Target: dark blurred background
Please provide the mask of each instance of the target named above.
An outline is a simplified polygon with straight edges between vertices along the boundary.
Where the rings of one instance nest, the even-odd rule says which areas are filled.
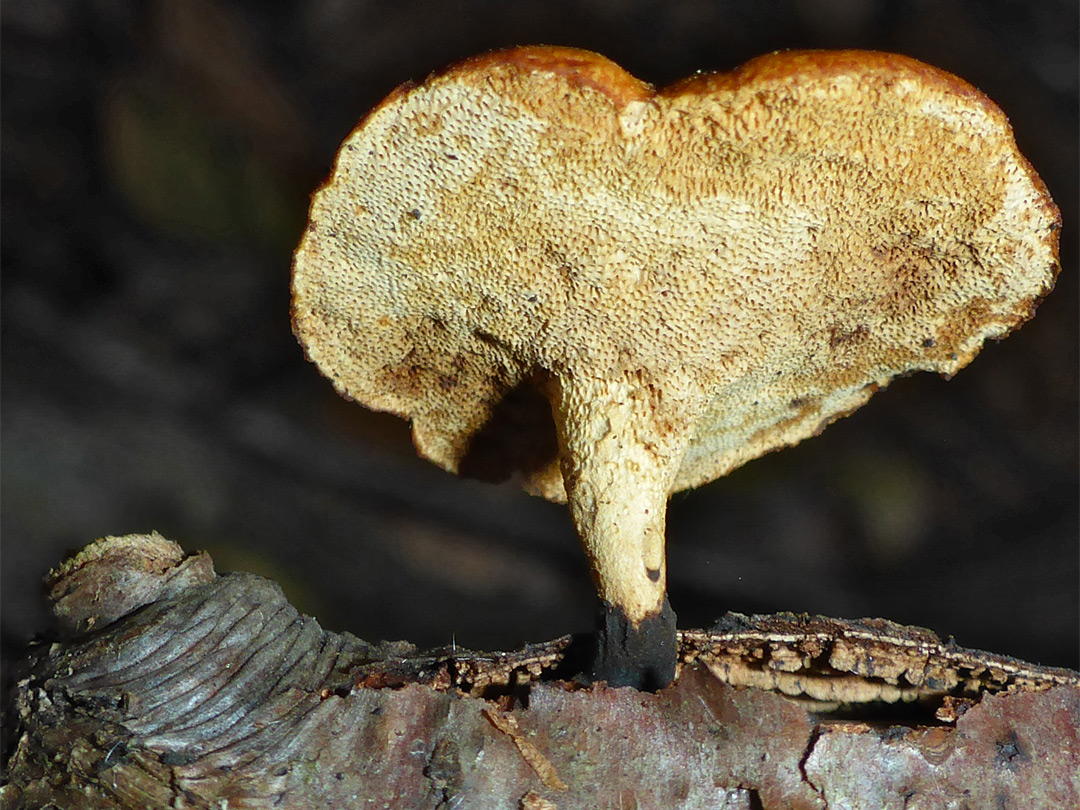
[[[682,626],[705,626],[727,609],[881,617],[927,626],[962,643],[1056,665],[1078,665],[1077,3],[950,0],[785,0],[735,3],[682,0],[455,1],[5,0],[0,10],[2,75],[2,631],[9,655],[46,626],[39,577],[70,551],[100,536],[156,529],[188,548],[209,550],[221,570],[253,570],[279,580],[295,604],[333,629],[430,645],[505,648],[589,627],[594,596],[565,510],[505,487],[458,480],[415,457],[405,422],[348,404],[306,363],[289,330],[289,256],[303,226],[309,193],[328,172],[337,146],[361,115],[399,83],[476,52],[521,43],[557,43],[597,50],[660,86],[700,69],[725,70],[767,50],[796,47],[863,47],[901,52],[954,72],[983,90],[1009,113],[1019,142],[1063,210],[1062,275],[1035,320],[948,382],[929,375],[903,379],[814,440],[754,462],[720,481],[672,499],[669,526],[670,592]]]

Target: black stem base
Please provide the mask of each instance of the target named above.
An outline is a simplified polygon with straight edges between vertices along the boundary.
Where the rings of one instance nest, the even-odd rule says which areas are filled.
[[[647,617],[636,628],[621,609],[602,601],[598,617],[594,658],[588,676],[593,682],[606,681],[609,686],[631,686],[640,690],[655,691],[669,685],[674,678],[678,651],[676,629],[676,616],[665,597],[662,609],[656,616]]]

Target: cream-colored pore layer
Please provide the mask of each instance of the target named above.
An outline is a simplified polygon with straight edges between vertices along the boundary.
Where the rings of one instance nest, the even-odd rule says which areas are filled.
[[[859,404],[897,373],[922,368],[951,373],[970,360],[985,340],[1016,325],[1050,284],[1054,260],[1047,236],[1054,216],[1020,162],[1003,116],[916,80],[885,84],[852,76],[802,83],[766,83],[710,96],[657,97],[616,110],[605,94],[552,75],[505,70],[478,77],[450,75],[409,92],[376,112],[345,142],[332,180],[314,199],[311,224],[296,257],[296,320],[310,355],[352,398],[412,418],[421,453],[453,470],[505,391],[537,372],[580,381],[615,379],[663,393],[656,400],[657,436],[683,430],[693,436],[670,490],[705,482],[775,447],[798,441]],[[530,484],[551,499],[564,498],[557,466],[533,472]]]
[[[370,212],[366,222],[341,223],[354,232],[345,258],[350,266],[379,269],[360,278],[355,297],[397,317],[410,317],[419,307],[468,322],[468,328],[494,335],[547,369],[565,367],[587,352],[590,364],[610,368],[624,355],[623,365],[688,364],[715,365],[716,356],[740,342],[734,333],[727,341],[720,326],[746,319],[745,302],[770,298],[784,281],[770,264],[803,262],[810,256],[812,215],[796,204],[767,212],[724,190],[680,202],[658,182],[662,160],[646,134],[624,144],[613,116],[608,131],[571,131],[523,114],[510,102],[476,88],[452,86],[426,96],[365,128],[361,142],[381,145],[372,160],[352,164],[348,193]],[[410,105],[423,108],[422,118],[443,122],[431,135],[417,129]],[[661,110],[650,104],[655,119]]]

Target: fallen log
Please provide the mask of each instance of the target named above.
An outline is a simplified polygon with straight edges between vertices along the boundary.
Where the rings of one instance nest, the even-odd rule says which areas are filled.
[[[371,644],[348,634],[329,633],[290,606],[275,583],[249,574],[217,575],[207,554],[189,555],[157,534],[99,540],[58,568],[48,581],[58,637],[31,650],[11,699],[18,726],[0,792],[3,807],[176,808],[404,807],[581,808],[1080,807],[1080,674],[959,647],[927,631],[880,620],[849,621],[787,614],[749,617],[731,613],[710,630],[682,630],[676,682],[657,693],[583,685],[573,679],[583,641],[570,636],[507,653],[475,653],[453,648],[422,652],[406,642]]]

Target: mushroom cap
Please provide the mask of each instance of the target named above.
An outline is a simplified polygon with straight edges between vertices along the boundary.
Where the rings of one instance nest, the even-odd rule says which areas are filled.
[[[902,56],[862,51],[783,52],[763,56],[730,73],[698,75],[657,92],[600,55],[571,49],[530,46],[475,58],[391,94],[343,141],[331,178],[313,197],[309,224],[294,257],[293,328],[309,356],[342,394],[369,407],[410,418],[418,452],[446,469],[496,479],[516,472],[527,488],[552,500],[565,500],[549,400],[552,380],[586,386],[593,381],[628,380],[648,392],[661,433],[691,437],[670,491],[701,485],[770,450],[796,443],[857,408],[895,376],[923,369],[950,375],[972,360],[987,339],[1001,337],[1030,317],[1056,277],[1059,214],[1039,177],[1018,151],[1005,115],[983,94],[952,75]]]

